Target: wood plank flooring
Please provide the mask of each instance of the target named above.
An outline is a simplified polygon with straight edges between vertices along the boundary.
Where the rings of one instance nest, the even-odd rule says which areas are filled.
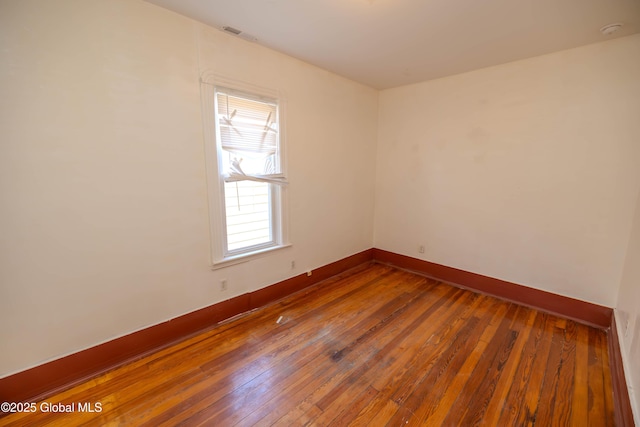
[[[367,264],[314,286],[274,304],[223,323],[202,334],[39,402],[35,414],[12,414],[0,419],[0,426],[40,425],[241,426],[472,426],[613,426],[613,405],[605,331],[497,299],[463,290],[384,265]],[[75,404],[72,412],[42,412],[47,404]],[[101,412],[80,412],[79,404],[101,405]]]

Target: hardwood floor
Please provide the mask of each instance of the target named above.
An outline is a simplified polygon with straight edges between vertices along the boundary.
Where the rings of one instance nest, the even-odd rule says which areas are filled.
[[[274,304],[230,320],[198,336],[106,374],[38,403],[35,414],[12,414],[0,419],[0,425],[131,425],[300,426],[304,425],[331,426],[458,426],[479,425],[492,426],[613,425],[613,405],[605,331],[497,299],[463,290],[383,265],[365,265],[314,286]],[[74,404],[72,413],[43,412],[47,404]],[[100,404],[101,412],[79,412],[79,404]]]

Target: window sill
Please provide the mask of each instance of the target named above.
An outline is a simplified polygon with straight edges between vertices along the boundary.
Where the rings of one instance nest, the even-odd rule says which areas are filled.
[[[291,247],[292,245],[289,243],[281,245],[267,248],[255,251],[247,254],[243,254],[231,256],[214,262],[211,266],[211,270],[216,270],[239,264],[245,263],[250,261],[264,256],[272,252]]]

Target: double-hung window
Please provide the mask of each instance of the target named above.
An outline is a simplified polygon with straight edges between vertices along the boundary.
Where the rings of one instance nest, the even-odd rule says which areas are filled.
[[[281,113],[278,98],[213,85],[213,107],[215,127],[215,194],[209,194],[216,199],[212,205],[215,211],[212,219],[214,264],[241,258],[285,246],[283,219],[283,194],[287,181],[284,171],[284,160],[280,125]]]

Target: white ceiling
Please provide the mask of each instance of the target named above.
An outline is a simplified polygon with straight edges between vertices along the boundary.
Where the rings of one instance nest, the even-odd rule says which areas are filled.
[[[632,34],[640,32],[640,0],[146,0],[217,28],[230,26],[256,38],[258,43],[376,88],[383,89],[459,73]],[[600,33],[601,26],[616,22],[625,24],[621,30],[608,37]]]

